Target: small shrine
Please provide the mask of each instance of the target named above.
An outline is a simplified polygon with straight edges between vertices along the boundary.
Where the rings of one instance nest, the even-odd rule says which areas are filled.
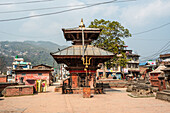
[[[105,50],[99,48],[92,45],[91,46],[92,41],[96,40],[100,34],[100,33],[102,29],[96,28],[85,28],[85,26],[83,22],[83,19],[81,19],[81,24],[76,28],[66,28],[68,29],[63,28],[62,30],[64,34],[66,41],[72,41],[72,46],[66,48],[53,53],[51,53],[52,57],[54,58],[56,62],[60,64],[63,63],[67,65],[66,70],[68,70],[70,74],[70,77],[66,80],[63,83],[63,93],[81,93],[83,87],[90,87],[91,89],[92,90],[96,88],[97,87],[95,82],[96,80],[96,70],[98,69],[98,65],[99,63],[103,63],[113,58],[114,54]]]
[[[169,62],[165,64],[166,68],[162,70],[165,74],[165,79],[164,77],[165,81],[165,85],[167,90],[170,90],[170,62]]]
[[[165,68],[161,70],[165,73],[163,74],[165,75],[159,76],[159,80],[160,82],[159,83],[159,87],[160,91],[156,93],[156,99],[159,99],[164,100],[170,102],[170,62],[166,62],[168,63],[165,63],[166,68]]]

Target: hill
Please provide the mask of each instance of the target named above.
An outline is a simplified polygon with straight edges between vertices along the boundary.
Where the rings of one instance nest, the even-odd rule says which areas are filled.
[[[12,41],[13,42],[7,41],[1,41],[0,44],[0,70],[2,70],[1,68],[5,66],[12,66],[13,59],[17,54],[19,57],[23,57],[25,61],[33,63],[31,64],[33,65],[44,64],[53,65],[53,61],[54,61],[51,55],[50,56],[50,52],[53,52],[58,51],[58,48],[62,49],[66,47],[67,46],[61,46],[57,44],[47,41],[37,41],[39,42],[31,41],[26,41],[22,42]],[[6,63],[3,63],[4,62]]]
[[[24,43],[33,44],[33,45],[41,47],[46,49],[51,52],[55,52],[59,49],[58,48],[62,49],[66,47],[67,46],[61,46],[55,43],[53,43],[49,41],[36,41],[38,42],[32,41],[24,41]]]

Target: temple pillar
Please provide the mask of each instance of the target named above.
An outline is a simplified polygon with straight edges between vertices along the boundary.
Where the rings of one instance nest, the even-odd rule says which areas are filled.
[[[87,75],[85,78],[85,86],[89,86],[89,82],[88,77]]]
[[[163,89],[166,89],[165,82],[165,80],[159,80],[159,87],[158,85],[159,91],[165,90]]]
[[[94,85],[94,78],[92,76],[90,84],[90,88],[94,88],[93,83]]]
[[[71,74],[71,79],[72,83],[71,81],[72,85],[71,83],[72,87],[73,88],[77,88],[78,86],[78,74],[74,73]]]
[[[94,76],[95,78],[94,74],[95,73],[91,74],[90,87],[90,88],[94,88],[94,81],[95,80]]]

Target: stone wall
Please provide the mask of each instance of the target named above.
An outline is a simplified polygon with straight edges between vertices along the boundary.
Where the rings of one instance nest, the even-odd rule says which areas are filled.
[[[1,97],[1,92],[8,86],[13,86],[19,84],[17,83],[0,83],[0,95]]]
[[[156,99],[158,99],[168,101],[170,102],[170,90],[168,91],[169,90],[166,90],[158,92],[156,94]]]
[[[114,79],[109,80],[105,79],[107,80],[100,80],[96,82],[101,83],[103,83],[103,88],[126,88],[127,86],[127,81],[121,80],[112,80]]]
[[[2,95],[7,96],[18,96],[25,95],[29,95],[33,94],[33,86],[22,85],[20,86],[9,86],[4,89],[2,93]]]

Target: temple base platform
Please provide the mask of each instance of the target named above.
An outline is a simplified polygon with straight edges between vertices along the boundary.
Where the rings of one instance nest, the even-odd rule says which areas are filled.
[[[170,90],[162,90],[164,91],[160,91],[156,93],[156,99],[158,99],[170,102]]]
[[[98,80],[97,83],[102,83],[103,84],[103,88],[126,88],[127,86],[127,84],[128,82],[124,80],[120,80],[110,79],[100,79],[102,80]]]
[[[83,94],[83,87],[79,87],[81,88],[62,88],[62,94]],[[90,94],[104,94],[104,92],[103,88],[90,88]],[[88,92],[89,92],[89,91],[88,90]]]

